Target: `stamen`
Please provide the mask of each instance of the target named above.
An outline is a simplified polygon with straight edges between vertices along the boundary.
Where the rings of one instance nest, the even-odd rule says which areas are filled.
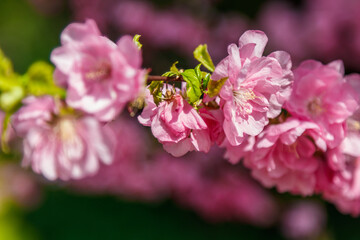
[[[75,136],[76,138],[76,130],[73,122],[72,121],[72,120],[66,118],[64,119],[59,120],[56,127],[55,126],[55,130],[62,141],[71,141]]]
[[[248,103],[248,101],[257,98],[257,97],[252,90],[244,89],[240,89],[242,90],[234,90],[233,93],[234,98],[233,98],[236,105],[239,107],[242,114],[249,114],[252,112],[252,108],[251,104]]]
[[[321,105],[321,100],[319,98],[315,98],[315,99],[309,102],[307,106],[307,108],[308,110],[311,115],[316,116],[320,115],[324,110]]]
[[[111,67],[109,63],[102,61],[101,61],[92,69],[85,74],[85,76],[88,80],[101,81],[106,79],[110,77],[111,73]]]

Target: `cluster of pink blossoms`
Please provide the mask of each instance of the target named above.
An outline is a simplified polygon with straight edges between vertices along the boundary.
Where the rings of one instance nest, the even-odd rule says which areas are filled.
[[[147,105],[139,119],[141,123],[151,127],[154,136],[164,145],[164,149],[176,156],[192,150],[206,151],[213,142],[226,149],[225,157],[235,164],[243,158],[245,166],[251,169],[252,175],[266,187],[275,187],[281,192],[289,192],[306,196],[319,193],[329,200],[334,202],[345,212],[359,214],[360,205],[356,205],[360,199],[357,177],[357,166],[359,129],[356,111],[359,106],[359,90],[360,76],[355,74],[344,77],[344,68],[341,61],[335,61],[325,65],[313,60],[306,60],[293,70],[290,57],[287,53],[279,51],[263,57],[263,53],[267,40],[266,34],[259,31],[247,31],[240,37],[239,46],[232,44],[228,47],[229,55],[217,65],[210,79],[217,81],[227,78],[218,95],[212,98],[204,96],[201,108],[197,112],[189,106],[189,111],[181,107],[183,99],[178,92],[157,106],[153,103],[151,94],[147,98]],[[178,110],[182,110],[189,115],[184,119]]]
[[[108,123],[117,117],[129,102],[144,96],[145,106],[138,120],[143,125],[151,127],[152,133],[169,153],[178,158],[190,151],[208,152],[214,143],[226,150],[225,155],[233,164],[243,159],[244,165],[251,169],[252,175],[266,187],[275,187],[281,192],[289,192],[305,196],[320,193],[327,199],[335,203],[345,212],[360,214],[360,190],[357,176],[360,169],[359,156],[360,127],[359,112],[360,76],[356,74],[345,76],[342,61],[335,61],[325,65],[313,60],[304,61],[294,70],[288,53],[279,51],[263,56],[268,39],[262,31],[247,31],[240,37],[238,45],[232,43],[228,48],[228,55],[214,69],[206,50],[200,50],[198,60],[212,72],[212,76],[197,69],[178,70],[174,65],[168,77],[158,77],[159,81],[184,80],[187,84],[180,89],[170,84],[163,83],[145,88],[146,72],[141,66],[142,57],[139,48],[129,36],[122,37],[116,44],[100,34],[94,22],[89,20],[84,24],[72,24],[65,29],[61,37],[62,46],[53,51],[51,58],[56,67],[54,75],[55,81],[67,90],[66,98],[62,100],[48,96],[39,98],[31,97],[24,100],[24,106],[14,115],[13,124],[16,132],[24,138],[24,165],[31,165],[34,170],[50,179],[79,179],[96,173],[101,164],[111,164],[121,148],[117,146],[122,136]]]
[[[237,147],[231,147],[227,149],[227,156],[232,162],[236,162],[243,158],[244,164],[252,170],[252,175],[261,182],[264,186],[277,188],[279,192],[290,192],[295,194],[308,195],[319,193],[325,198],[337,204],[344,212],[356,215],[360,214],[358,202],[360,198],[356,174],[359,169],[357,164],[359,140],[359,124],[356,112],[358,108],[360,92],[355,88],[360,82],[360,75],[344,76],[344,69],[341,61],[336,61],[326,65],[316,61],[309,60],[304,62],[294,70],[294,78],[291,95],[283,105],[283,113],[269,125],[257,136],[249,136],[244,144]]]
[[[62,100],[57,97],[48,96],[38,97],[31,96],[23,100],[23,105],[13,117],[12,124],[18,135],[24,138],[24,153],[23,166],[31,165],[34,171],[42,174],[50,180],[60,179],[65,180],[82,178],[89,175],[94,175],[98,170],[101,163],[110,165],[113,161],[117,135],[107,126],[107,122],[111,121],[123,110],[127,103],[135,99],[145,87],[145,70],[140,68],[142,59],[140,51],[130,36],[124,36],[116,43],[101,35],[94,21],[89,20],[84,24],[72,23],[63,32],[61,36],[62,46],[57,48],[52,52],[51,59],[55,65],[54,79],[59,85],[65,87],[67,91],[66,99]]]

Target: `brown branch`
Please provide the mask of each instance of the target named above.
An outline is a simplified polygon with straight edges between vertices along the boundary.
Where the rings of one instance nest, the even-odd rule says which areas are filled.
[[[150,83],[154,81],[158,81],[173,82],[180,82],[184,81],[182,77],[183,76],[172,76],[174,77],[161,76],[149,75],[147,78],[147,82]]]

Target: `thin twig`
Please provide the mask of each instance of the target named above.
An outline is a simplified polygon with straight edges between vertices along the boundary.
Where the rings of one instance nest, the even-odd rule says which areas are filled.
[[[149,75],[147,78],[147,82],[150,83],[154,81],[158,81],[173,82],[180,82],[184,81],[182,77],[183,76],[172,76],[174,77],[161,76]]]

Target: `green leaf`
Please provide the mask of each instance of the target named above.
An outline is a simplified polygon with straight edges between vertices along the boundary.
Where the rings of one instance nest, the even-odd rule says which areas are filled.
[[[208,84],[210,80],[211,74],[205,72],[201,72],[203,73],[203,82],[202,86],[204,90],[207,89]]]
[[[216,81],[212,80],[210,80],[207,86],[207,92],[206,92],[209,97],[214,97],[218,95],[222,87],[227,80],[229,78],[227,77],[223,78],[220,78],[222,79]]]
[[[33,63],[29,68],[26,74],[28,77],[28,79],[31,83],[36,82],[42,83],[45,84],[49,84],[54,85],[53,77],[54,67],[51,65],[47,63],[42,61],[38,61],[38,62]]]
[[[200,81],[201,83],[202,75],[202,71],[200,70],[201,64],[199,64],[194,68],[197,78],[201,80]]]
[[[61,98],[65,98],[66,92],[65,90],[55,85],[53,75],[54,70],[53,66],[45,62],[40,61],[31,65],[27,72],[23,78],[23,84],[27,92],[27,94],[31,95],[40,96],[45,95],[60,96]]]
[[[162,96],[163,81],[153,81],[149,86],[150,93],[152,94],[155,104],[157,105],[161,102]]]
[[[201,78],[202,74],[200,70],[200,64],[194,69],[188,69],[184,71],[181,75],[186,83],[187,83],[186,90],[187,88],[186,93],[190,104],[194,104],[195,103],[199,100],[202,95],[201,86]]]
[[[20,77],[15,75],[15,74],[10,77],[4,77],[0,75],[0,93],[6,92],[11,90],[12,88],[17,87],[21,87],[22,85],[19,79],[20,79]]]
[[[20,105],[22,100],[25,96],[25,94],[24,89],[20,86],[15,87],[11,88],[11,90],[1,93],[0,98],[0,106],[3,111],[8,112],[12,112]]]
[[[134,43],[135,43],[139,50],[140,49],[142,48],[142,45],[139,40],[141,36],[142,35],[136,34],[133,38]]]
[[[201,45],[199,45],[194,51],[193,53],[195,58],[196,59],[201,63],[209,70],[212,72],[215,70],[215,67],[212,61],[208,51],[207,49],[207,45],[205,44]]]
[[[175,76],[179,76],[181,73],[177,67],[176,68],[176,64],[178,64],[178,61],[175,62],[175,64],[174,62],[170,68],[170,71],[164,73],[162,76],[171,77]]]
[[[49,85],[37,82],[32,82],[34,83],[30,83],[27,87],[27,92],[29,95],[40,96],[46,95],[57,96],[64,98],[66,97],[66,90],[56,86],[57,85]]]

